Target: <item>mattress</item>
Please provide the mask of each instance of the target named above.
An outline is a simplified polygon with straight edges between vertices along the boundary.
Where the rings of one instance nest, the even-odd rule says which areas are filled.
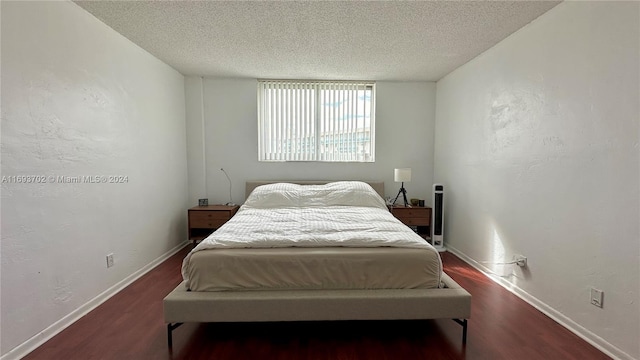
[[[382,199],[368,184],[357,182],[340,182],[324,185],[308,185],[276,184],[260,186],[253,191],[234,217],[195,247],[183,261],[182,274],[188,289],[196,291],[321,289],[398,289],[439,287],[442,267],[437,250],[391,214]]]
[[[273,248],[251,249],[221,249],[197,252],[191,258],[191,263],[188,269],[189,288],[193,291],[261,290],[322,289],[393,289],[438,288],[440,279],[441,269],[438,253],[423,249],[382,247],[372,248],[354,248],[328,247],[326,248]]]

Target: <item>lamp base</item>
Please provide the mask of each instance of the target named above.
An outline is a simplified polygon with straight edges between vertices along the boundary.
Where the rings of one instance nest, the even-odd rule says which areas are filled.
[[[405,207],[411,207],[407,201],[406,190],[404,187],[404,183],[402,181],[401,186],[401,187],[398,193],[393,202],[393,205],[395,205],[397,200],[401,193],[402,193]]]

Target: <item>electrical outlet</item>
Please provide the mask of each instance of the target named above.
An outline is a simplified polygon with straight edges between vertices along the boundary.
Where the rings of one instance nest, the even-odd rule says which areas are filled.
[[[114,264],[114,255],[115,254],[111,253],[106,256],[107,268],[109,268],[113,266]]]
[[[590,301],[592,305],[602,308],[603,306],[603,295],[604,295],[603,291],[592,287],[591,290],[591,301]]]
[[[516,265],[520,267],[526,267],[527,265],[527,257],[526,257],[522,255],[515,255],[514,257],[514,261],[516,261]]]

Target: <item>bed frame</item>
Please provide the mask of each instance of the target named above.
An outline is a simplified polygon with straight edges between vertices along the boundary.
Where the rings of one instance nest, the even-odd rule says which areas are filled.
[[[471,295],[446,274],[441,276],[445,288],[429,289],[315,290],[258,291],[191,292],[187,290],[184,281],[163,299],[164,319],[167,324],[168,346],[172,348],[172,332],[184,322],[269,322],[292,321],[382,320],[435,319],[451,319],[462,326],[462,343],[466,344],[467,332],[467,321],[470,317],[471,309]],[[246,196],[259,185],[284,181],[252,181],[246,183]],[[380,194],[384,197],[384,182],[367,182]],[[329,181],[286,181],[298,184],[324,184]]]

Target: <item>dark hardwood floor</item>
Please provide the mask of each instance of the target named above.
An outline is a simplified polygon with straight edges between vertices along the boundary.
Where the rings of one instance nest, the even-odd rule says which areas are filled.
[[[25,359],[269,359],[516,359],[610,359],[598,350],[501,287],[450,253],[442,253],[445,271],[472,295],[472,314],[469,324],[468,342],[464,347],[461,342],[461,326],[450,320],[271,323],[186,324],[175,330],[173,352],[167,349],[166,328],[162,314],[162,299],[181,281],[180,264],[190,246],[169,259],[28,355]]]

